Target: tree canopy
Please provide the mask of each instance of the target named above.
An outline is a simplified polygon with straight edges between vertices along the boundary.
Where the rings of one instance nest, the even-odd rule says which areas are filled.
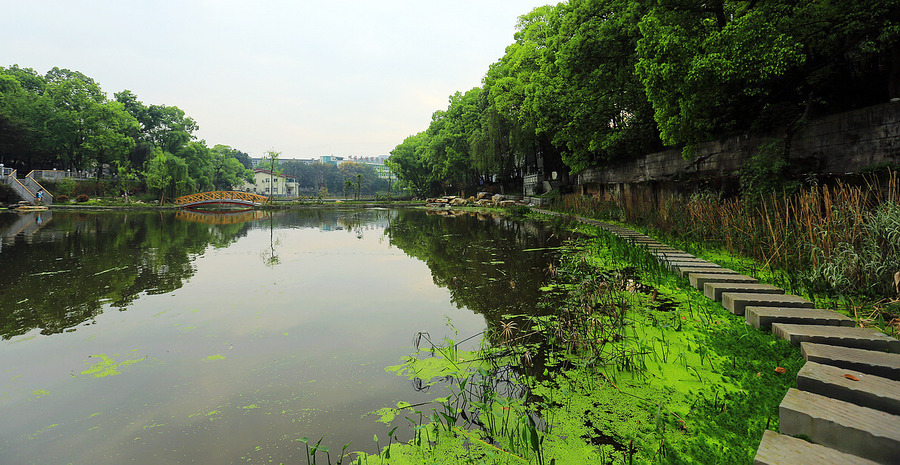
[[[451,95],[446,110],[436,110],[426,130],[405,139],[392,152],[388,163],[401,180],[422,194],[462,190],[488,183],[519,186],[525,174],[576,173],[588,168],[598,168],[668,147],[684,148],[686,157],[697,143],[741,132],[779,130],[789,137],[808,116],[842,111],[900,98],[900,0],[701,1],[697,0],[574,0],[540,7],[520,16],[514,39],[501,58],[487,69],[480,87]]]
[[[125,181],[142,183],[164,198],[195,191],[230,188],[252,178],[247,154],[223,145],[209,149],[205,142],[196,140],[197,123],[176,106],[146,105],[129,89],[114,94],[114,99],[109,99],[95,80],[77,71],[55,68],[42,75],[32,69],[15,66],[0,69],[0,159],[8,166],[25,171],[56,168],[94,172],[97,178],[109,176]]]

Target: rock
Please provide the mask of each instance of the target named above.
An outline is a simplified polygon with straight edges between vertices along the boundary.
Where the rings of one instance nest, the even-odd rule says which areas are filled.
[[[489,197],[490,195],[491,197],[491,193],[487,192],[478,192],[476,196],[478,201],[479,200]]]
[[[499,205],[502,207],[510,207],[516,205],[516,202],[512,200],[503,200],[499,202]]]

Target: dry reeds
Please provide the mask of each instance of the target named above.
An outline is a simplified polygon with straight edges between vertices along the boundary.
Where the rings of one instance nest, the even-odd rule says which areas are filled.
[[[790,280],[789,287],[802,287],[811,292],[842,293],[853,290],[862,293],[882,296],[896,292],[893,275],[900,266],[900,241],[893,241],[892,228],[900,230],[900,183],[896,172],[888,172],[887,176],[867,178],[859,186],[838,182],[832,186],[815,186],[791,195],[773,193],[763,198],[722,200],[711,194],[655,196],[653,200],[619,191],[594,197],[570,196],[562,199],[561,208],[568,212],[603,219],[619,219],[685,242],[695,242],[722,247],[732,254],[754,259],[770,270],[782,273]]]

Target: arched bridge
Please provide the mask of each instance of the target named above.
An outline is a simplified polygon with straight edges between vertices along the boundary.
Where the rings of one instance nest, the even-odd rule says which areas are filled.
[[[268,202],[268,197],[263,196],[247,192],[229,191],[211,191],[183,196],[173,199],[176,205],[187,208],[210,205],[237,205],[247,207],[254,207]]]

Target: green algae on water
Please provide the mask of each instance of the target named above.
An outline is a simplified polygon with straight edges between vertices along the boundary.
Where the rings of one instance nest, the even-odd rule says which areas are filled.
[[[100,360],[86,370],[79,374],[91,376],[97,378],[101,378],[120,374],[119,369],[145,360],[147,357],[139,358],[141,359],[128,360],[118,363],[112,358],[104,354],[97,354],[89,356],[92,358],[99,358]]]

